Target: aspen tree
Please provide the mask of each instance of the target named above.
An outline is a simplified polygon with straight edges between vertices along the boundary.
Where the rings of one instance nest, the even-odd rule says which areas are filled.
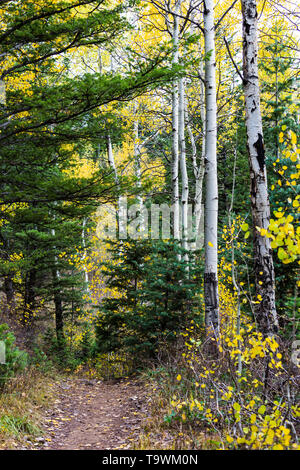
[[[140,192],[141,188],[141,151],[139,143],[139,122],[137,113],[138,111],[137,107],[137,103],[135,103],[134,106],[134,119],[133,128],[134,150],[134,157],[135,175],[137,179],[137,187]],[[138,197],[137,195],[138,202],[142,211],[143,202],[143,198],[139,191]]]
[[[217,117],[215,63],[215,37],[214,14],[214,4],[213,0],[205,0],[203,17],[204,21],[205,61],[205,92],[206,114],[205,160],[205,180],[206,184],[205,205],[205,231],[204,235],[205,245],[205,263],[204,284],[205,306],[205,322],[208,336],[214,335],[218,335],[219,323],[218,273],[217,275],[218,255],[218,240],[217,236],[218,220],[218,197],[217,164],[216,152],[217,142]]]
[[[186,154],[185,131],[185,89],[184,80],[182,77],[179,82],[179,122],[180,164],[181,173],[182,181],[182,191],[181,200],[182,210],[181,208],[182,216],[182,246],[184,250],[188,250],[188,206],[189,188],[189,184],[186,161]],[[188,262],[189,257],[187,252],[184,257],[185,261]]]
[[[201,61],[199,66],[200,88],[200,94],[201,92],[199,103],[202,126],[202,141],[200,158],[198,163],[197,149],[195,139],[188,118],[186,126],[192,150],[192,165],[195,182],[194,209],[193,214],[195,222],[195,232],[196,234],[194,247],[198,250],[201,246],[202,235],[200,232],[201,229],[200,224],[202,213],[202,201],[203,185],[205,170],[205,146],[206,130],[205,95],[205,85],[203,79],[204,72],[203,67],[203,62]],[[197,31],[194,23],[193,22],[190,27],[190,30],[193,35]],[[200,56],[201,53],[201,47],[199,43],[198,50]],[[196,16],[192,14],[192,21],[194,22]],[[186,106],[186,114],[188,117],[188,110]]]
[[[199,249],[201,245],[202,235],[200,232],[200,223],[202,215],[202,201],[203,185],[205,169],[205,137],[206,135],[205,130],[206,126],[205,117],[205,87],[203,82],[201,79],[201,85],[200,110],[202,125],[202,140],[201,155],[198,157],[197,153],[197,149],[193,131],[188,118],[187,119],[186,126],[191,146],[192,154],[191,154],[193,173],[194,174],[195,186],[194,205],[193,214],[195,222],[195,243],[193,243],[194,249]],[[186,116],[188,116],[188,110],[186,106]],[[201,159],[198,164],[198,158]],[[200,71],[202,76],[201,70]]]
[[[174,239],[180,239],[180,231],[179,216],[180,212],[179,199],[179,137],[179,102],[178,79],[173,80],[172,103],[172,190],[174,213]],[[179,61],[179,13],[181,4],[181,0],[176,0],[173,16],[173,33],[172,37],[173,43],[173,56],[172,61],[173,65],[177,65]]]
[[[89,282],[88,271],[85,265],[84,260],[85,260],[87,256],[86,245],[86,230],[87,218],[85,217],[83,218],[82,227],[82,244],[84,251],[82,258],[83,264],[84,275],[86,287],[86,290],[88,294],[90,293],[89,286]]]
[[[250,174],[250,188],[253,229],[254,266],[256,291],[258,303],[255,310],[257,323],[260,329],[265,335],[275,333],[278,329],[278,323],[275,302],[275,278],[270,239],[262,234],[260,229],[267,230],[270,220],[270,208],[265,161],[265,154],[260,103],[260,98],[257,57],[258,53],[257,30],[257,9],[256,0],[242,0],[243,30],[243,80],[246,116],[247,141],[249,158]]]
[[[117,167],[116,166],[113,150],[112,142],[110,133],[108,132],[106,136],[106,144],[107,152],[108,166],[112,169],[115,183],[117,188],[119,188],[120,184]],[[122,196],[119,196],[118,200],[117,211],[118,225],[118,229],[119,237],[122,236],[123,238],[124,228],[126,227],[121,226],[121,220],[124,220],[124,215],[123,213],[124,209],[122,205]],[[101,51],[98,47],[98,56],[99,72],[101,75],[102,69],[102,60]],[[111,73],[115,73],[115,61],[113,56],[111,53],[110,58],[110,67]]]

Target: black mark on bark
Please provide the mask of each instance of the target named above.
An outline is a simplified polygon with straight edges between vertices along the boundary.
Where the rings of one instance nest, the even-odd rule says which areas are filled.
[[[265,171],[264,170],[265,162],[265,153],[263,139],[261,134],[259,132],[258,136],[258,140],[254,143],[254,147],[256,148],[257,152],[257,158],[261,172]]]
[[[257,108],[255,100],[253,100],[253,107],[251,109],[251,113],[253,113]]]
[[[250,29],[250,25],[245,21],[244,20],[244,25],[246,32],[247,35],[249,35]]]

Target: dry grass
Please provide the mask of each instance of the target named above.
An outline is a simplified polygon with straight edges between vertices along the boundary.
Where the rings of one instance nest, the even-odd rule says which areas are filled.
[[[0,450],[8,449],[25,448],[29,436],[38,436],[42,434],[41,426],[43,415],[43,411],[51,405],[54,399],[52,389],[52,385],[56,377],[49,375],[45,375],[35,368],[30,368],[20,375],[10,380],[0,394]]]

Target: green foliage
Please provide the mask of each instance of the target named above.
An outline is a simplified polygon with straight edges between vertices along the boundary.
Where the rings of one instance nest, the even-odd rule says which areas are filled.
[[[280,21],[275,20],[271,27],[271,36],[264,40],[265,53],[260,65],[262,76],[261,84],[262,92],[262,102],[265,109],[263,115],[264,137],[266,149],[266,162],[268,173],[268,183],[270,190],[269,194],[272,212],[286,210],[297,220],[299,216],[297,209],[287,202],[293,199],[300,189],[299,185],[294,186],[290,184],[291,175],[297,173],[295,163],[289,158],[284,158],[285,142],[280,136],[285,133],[281,129],[288,129],[299,135],[299,124],[294,106],[295,94],[298,84],[298,78],[294,71],[298,65],[298,60],[293,53],[293,41]],[[279,320],[284,335],[288,337],[293,329],[293,319],[296,306],[298,269],[297,261],[286,265],[274,255],[274,264],[276,280],[276,303]]]
[[[34,436],[40,435],[40,430],[33,424],[31,422],[26,416],[2,415],[0,418],[0,432],[4,432],[4,433],[18,438],[20,434],[28,434]]]
[[[138,240],[127,242],[110,242],[111,261],[104,265],[104,273],[107,277],[107,287],[117,293],[117,296],[104,299],[101,305],[96,324],[96,334],[98,350],[102,352],[109,351],[124,350],[142,357],[156,356],[158,344],[162,341],[170,341],[174,340],[187,321],[195,315],[194,308],[197,301],[195,296],[199,290],[198,276],[199,268],[194,261],[194,255],[190,253],[190,261],[187,265],[183,258],[184,252],[177,242],[151,241]]]
[[[0,341],[3,341],[5,346],[5,364],[0,364],[0,389],[4,387],[5,384],[9,378],[13,377],[25,369],[28,363],[28,357],[27,353],[19,349],[15,344],[15,336],[10,332],[7,324],[0,324]]]
[[[44,343],[42,349],[43,353],[38,351],[38,356],[46,357],[52,362],[54,366],[58,368],[68,372],[73,371],[81,364],[81,359],[78,354],[67,342],[64,338],[58,338],[54,330],[49,327],[44,336]]]
[[[286,36],[286,30],[277,19],[271,27],[270,35],[263,41],[264,52],[263,59],[260,63],[260,70],[262,74],[262,102],[265,108],[263,116],[264,132],[264,139],[267,147],[268,157],[271,157],[271,163],[278,157],[279,143],[279,134],[283,125],[297,132],[297,122],[296,113],[291,112],[294,96],[297,78],[293,68],[297,68],[298,62],[297,58],[293,55],[293,40],[288,36]]]
[[[31,349],[33,349],[33,354],[31,358],[30,359],[31,364],[38,369],[42,371],[42,373],[48,374],[49,373],[54,370],[54,365],[50,358],[47,355],[40,347],[36,346],[35,346]]]
[[[80,350],[78,354],[82,361],[86,361],[92,358],[95,354],[95,344],[92,331],[90,325],[86,324],[85,326],[84,324],[84,330],[82,336],[82,338],[79,345]]]
[[[3,27],[0,36],[0,54],[3,58],[1,72],[6,98],[0,105],[1,148],[0,165],[0,185],[1,189],[0,212],[0,271],[1,289],[5,292],[8,304],[17,299],[15,303],[19,319],[30,328],[34,320],[55,315],[57,335],[63,341],[66,320],[81,315],[83,302],[82,293],[85,289],[82,272],[69,264],[70,258],[77,253],[77,247],[82,244],[83,225],[89,230],[91,216],[100,204],[116,196],[115,182],[111,170],[97,163],[87,176],[75,175],[74,171],[86,156],[87,148],[105,147],[105,140],[98,137],[107,134],[107,121],[111,122],[109,132],[119,141],[122,133],[120,119],[112,116],[117,113],[106,110],[108,104],[113,102],[116,107],[159,83],[166,83],[174,73],[170,68],[160,65],[161,59],[153,57],[147,61],[135,58],[134,71],[126,73],[97,73],[73,74],[68,52],[71,48],[79,53],[81,47],[92,51],[101,46],[108,51],[114,47],[114,41],[123,33],[131,28],[124,13],[134,2],[130,1],[114,6],[105,1],[99,3],[89,0],[81,2],[44,1],[42,5],[20,0],[5,2],[1,10]],[[20,52],[15,54],[15,46],[20,47]],[[78,14],[77,8],[85,10]]]

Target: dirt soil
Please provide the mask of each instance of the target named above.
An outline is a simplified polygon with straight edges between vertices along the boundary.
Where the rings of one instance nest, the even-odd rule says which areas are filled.
[[[147,407],[148,401],[144,386],[136,380],[128,380],[105,382],[100,382],[95,380],[77,379],[72,379],[53,384],[53,391],[56,397],[54,407],[47,411],[44,421],[44,432],[43,437],[39,437],[30,443],[30,448],[55,450],[72,449],[90,449],[94,450],[103,449],[129,449],[140,433],[142,420],[147,414]]]

